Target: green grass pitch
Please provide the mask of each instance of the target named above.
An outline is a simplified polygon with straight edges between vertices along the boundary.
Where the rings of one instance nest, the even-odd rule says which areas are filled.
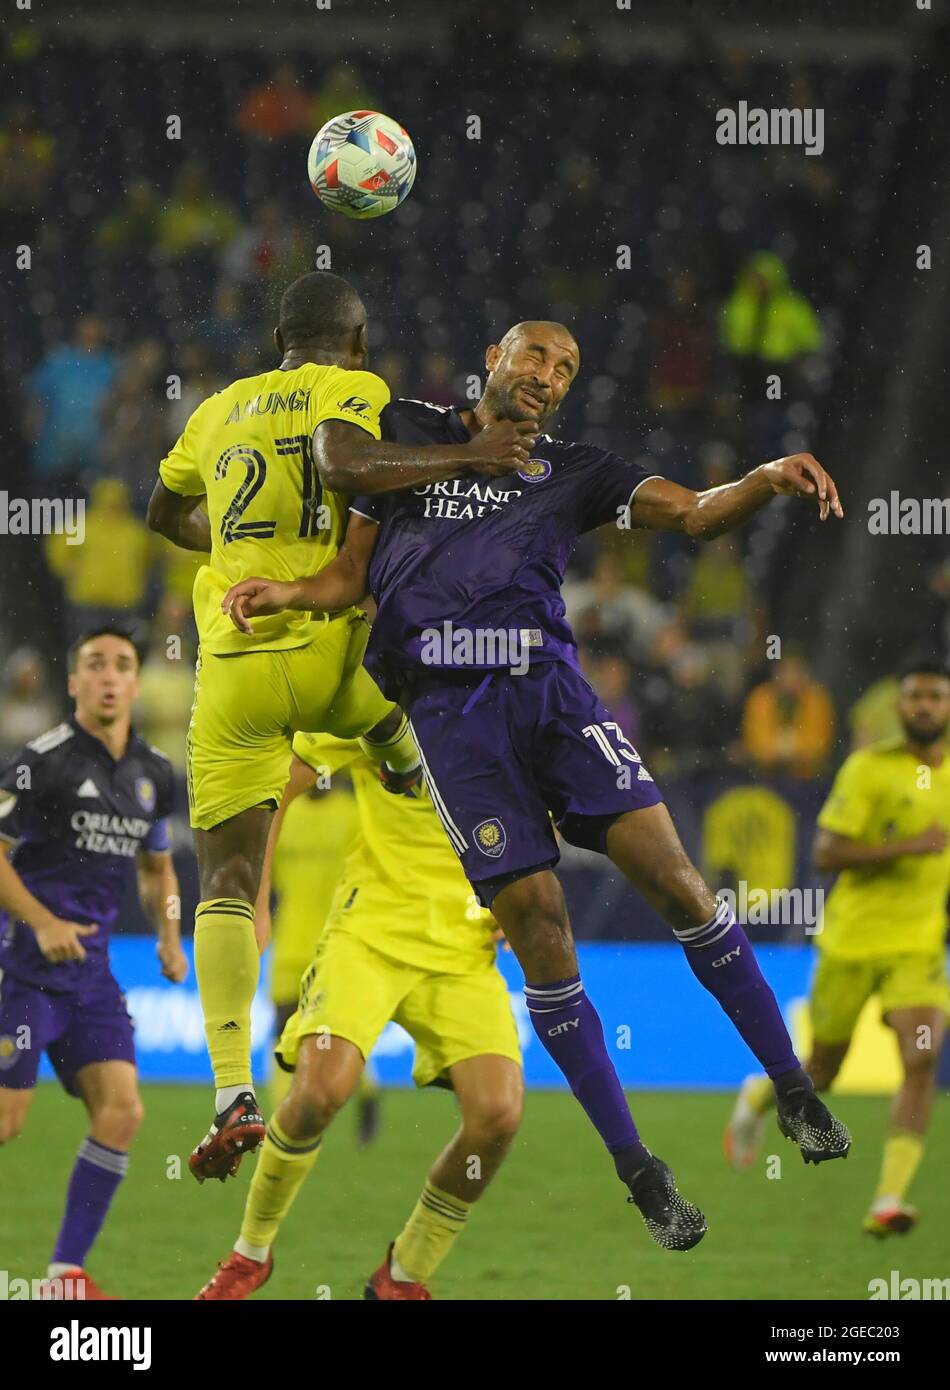
[[[704,1208],[710,1231],[698,1249],[682,1255],[655,1249],[577,1104],[566,1094],[537,1092],[528,1095],[524,1126],[514,1150],[433,1283],[434,1297],[447,1300],[868,1299],[868,1281],[899,1269],[901,1277],[940,1278],[950,1273],[950,1188],[944,1160],[950,1140],[950,1106],[942,1096],[912,1198],[921,1210],[921,1224],[910,1235],[878,1242],[861,1234],[860,1224],[876,1179],[888,1109],[884,1099],[838,1098],[834,1108],[851,1128],[855,1143],[847,1161],[805,1167],[795,1148],[770,1127],[765,1153],[781,1157],[781,1176],[766,1177],[766,1157],[744,1176],[733,1173],[721,1158],[721,1132],[732,1098],[721,1094],[644,1094],[634,1097],[635,1114],[646,1142],[672,1165],[682,1191]],[[413,1205],[430,1161],[454,1130],[454,1103],[446,1093],[386,1092],[382,1132],[370,1150],[357,1150],[351,1112],[340,1115],[275,1247],[276,1272],[257,1300],[356,1299]],[[128,1299],[190,1299],[209,1277],[236,1237],[253,1160],[246,1160],[237,1180],[198,1186],[187,1172],[186,1153],[207,1127],[209,1092],[206,1088],[146,1086],[147,1116],[134,1149],[130,1172],[88,1264],[105,1289]],[[51,1084],[39,1087],[23,1136],[0,1152],[0,1258],[12,1278],[44,1274],[75,1150],[85,1130],[83,1111]]]

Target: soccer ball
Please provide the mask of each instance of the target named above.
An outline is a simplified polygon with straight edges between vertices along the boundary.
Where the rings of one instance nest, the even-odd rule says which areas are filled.
[[[338,115],[324,125],[313,140],[308,157],[308,173],[312,189],[327,208],[350,218],[367,219],[378,217],[396,208],[410,192],[416,174],[416,157],[412,142],[406,130],[394,120],[378,112],[359,110]]]

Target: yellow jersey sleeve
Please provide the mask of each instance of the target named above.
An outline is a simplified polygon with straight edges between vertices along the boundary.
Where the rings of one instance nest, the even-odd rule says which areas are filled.
[[[196,496],[206,494],[207,487],[200,471],[198,445],[200,426],[199,415],[207,402],[203,402],[191,415],[182,434],[172,449],[159,465],[159,477],[168,490],[182,496]]]
[[[860,839],[868,829],[873,813],[876,795],[873,763],[860,751],[847,758],[836,776],[829,796],[818,817],[817,825],[822,829],[854,839]]]
[[[337,369],[328,373],[319,391],[312,394],[310,406],[311,416],[309,424],[311,433],[322,423],[328,420],[340,420],[360,426],[378,440],[381,436],[380,415],[391,398],[388,386],[381,378],[368,371],[349,371]]]
[[[357,739],[345,740],[332,735],[299,732],[294,735],[292,747],[294,754],[298,757],[320,776],[331,776],[354,762],[367,759]]]

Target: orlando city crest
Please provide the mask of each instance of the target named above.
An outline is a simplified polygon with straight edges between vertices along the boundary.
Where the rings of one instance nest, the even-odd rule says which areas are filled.
[[[156,795],[154,783],[147,777],[136,778],[135,791],[139,803],[146,812],[151,812],[155,809]]]
[[[500,858],[506,848],[507,838],[505,830],[500,820],[492,818],[481,822],[474,830],[474,838],[479,849],[488,857],[494,859]]]
[[[528,483],[540,483],[549,477],[553,468],[549,461],[541,459],[529,459],[523,469],[519,470],[517,476]]]

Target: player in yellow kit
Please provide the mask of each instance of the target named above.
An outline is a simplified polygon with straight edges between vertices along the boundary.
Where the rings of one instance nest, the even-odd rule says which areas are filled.
[[[415,1210],[365,1289],[367,1299],[420,1301],[430,1297],[425,1284],[448,1253],[475,1203],[503,1160],[520,1120],[523,1090],[518,1039],[505,983],[495,967],[494,921],[474,897],[423,785],[396,797],[382,787],[377,770],[355,742],[298,734],[294,741],[294,760],[281,811],[316,779],[349,768],[359,809],[359,833],[348,855],[317,954],[301,983],[298,1009],[285,1028],[277,1048],[278,1061],[295,1072],[290,1092],[271,1119],[249,1192],[240,1236],[231,1255],[197,1297],[212,1300],[242,1300],[268,1280],[273,1264],[271,1246],[299,1188],[316,1159],[325,1130],[357,1085],[366,1059],[389,1020],[395,1019],[416,1039],[415,1084],[448,1084],[455,1090],[462,1122],[456,1136],[433,1164]],[[282,835],[279,815],[273,835]]]
[[[256,912],[259,945],[271,940],[270,995],[275,1007],[276,1038],[296,1009],[301,977],[311,962],[328,915],[345,859],[358,831],[358,811],[348,778],[335,778],[331,787],[318,778],[313,788],[293,800],[283,815],[270,862],[270,883],[278,899],[272,922],[266,868]],[[369,1061],[359,1087],[357,1125],[359,1142],[366,1145],[375,1137],[379,1122],[379,1087]],[[267,1089],[272,1110],[290,1090],[290,1074],[275,1065]]]
[[[843,764],[819,818],[815,847],[815,867],[840,874],[827,902],[817,942],[820,955],[810,997],[814,1044],[808,1070],[818,1090],[829,1088],[845,1058],[856,1022],[869,996],[877,994],[885,1023],[895,1031],[905,1080],[893,1103],[880,1180],[863,1229],[876,1236],[907,1232],[916,1221],[916,1211],[903,1200],[921,1159],[932,1107],[950,997],[946,961],[947,900],[950,889],[950,766],[944,741],[950,716],[950,678],[938,664],[918,663],[904,670],[897,707],[904,737],[856,750]],[[726,1151],[734,1166],[746,1169],[756,1156],[771,1089],[765,1078],[748,1078],[742,1089],[726,1134]]]
[[[378,492],[442,478],[473,464],[512,471],[523,453],[505,436],[476,454],[466,446],[438,449],[380,443],[379,415],[390,396],[385,383],[367,371],[366,309],[352,287],[334,275],[314,273],[296,280],[283,295],[275,338],[280,367],[236,382],[199,404],[161,468],[149,506],[149,524],[181,547],[210,554],[194,580],[194,606],[200,641],[194,704],[187,742],[189,796],[201,885],[195,932],[195,963],[216,1087],[214,1123],[189,1160],[198,1181],[235,1173],[241,1155],[261,1142],[265,1128],[253,1090],[250,1057],[250,1009],[259,973],[253,910],[269,828],[286,780],[292,731],[317,728],[344,737],[367,735],[366,749],[402,774],[419,760],[401,710],[383,697],[361,665],[369,628],[364,615],[354,607],[333,616],[283,613],[254,622],[251,636],[238,632],[221,609],[221,598],[234,581],[255,574],[288,578],[319,573],[338,553],[345,531],[346,501],[330,484],[340,475]]]

